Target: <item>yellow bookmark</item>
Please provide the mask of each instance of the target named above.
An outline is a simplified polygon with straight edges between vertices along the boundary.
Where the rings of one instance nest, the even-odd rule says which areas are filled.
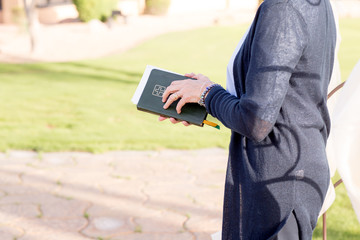
[[[220,126],[217,124],[213,122],[206,120],[204,120],[203,123],[207,125],[211,126],[220,130]]]

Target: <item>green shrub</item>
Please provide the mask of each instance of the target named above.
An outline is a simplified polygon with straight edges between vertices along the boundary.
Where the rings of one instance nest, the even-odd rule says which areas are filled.
[[[12,20],[13,22],[21,27],[21,29],[26,29],[26,22],[27,24],[26,15],[24,9],[21,7],[15,7],[11,9]]]
[[[166,14],[171,2],[171,0],[146,0],[146,4],[145,13],[157,15],[161,15]]]
[[[119,0],[73,0],[74,3],[78,11],[79,15],[79,17],[82,21],[87,22],[93,19],[97,19],[102,21],[104,22],[105,21],[111,16],[112,10],[116,9],[116,5],[118,1]]]

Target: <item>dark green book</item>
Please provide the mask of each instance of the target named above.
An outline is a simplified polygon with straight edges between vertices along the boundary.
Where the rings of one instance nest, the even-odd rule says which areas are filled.
[[[203,126],[203,121],[207,118],[207,113],[205,108],[196,103],[189,103],[184,106],[182,110],[181,114],[177,114],[176,110],[176,106],[179,100],[175,101],[168,109],[163,109],[164,103],[162,102],[162,98],[163,94],[172,81],[178,80],[189,79],[189,78],[179,74],[174,73],[148,66],[141,81],[137,90],[133,98],[133,102],[136,103],[137,101],[137,108],[138,110],[147,112],[167,117],[172,117],[178,120],[185,121],[198,126]],[[135,99],[138,98],[138,101]]]

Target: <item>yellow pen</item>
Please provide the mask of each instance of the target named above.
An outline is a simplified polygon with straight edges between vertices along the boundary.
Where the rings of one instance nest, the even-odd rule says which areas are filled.
[[[206,120],[204,120],[203,123],[205,124],[213,127],[220,130],[220,126],[217,124],[213,122]]]

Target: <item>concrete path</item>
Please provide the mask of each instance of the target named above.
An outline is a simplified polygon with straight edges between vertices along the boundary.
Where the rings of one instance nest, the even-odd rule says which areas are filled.
[[[104,240],[210,240],[210,234],[218,231],[221,227],[223,192],[227,155],[226,151],[221,149],[205,149],[193,151],[178,151],[172,150],[135,152],[129,151],[108,152],[103,154],[77,153],[38,153],[22,151],[10,151],[6,154],[0,153],[0,240],[85,240],[89,239]]]

